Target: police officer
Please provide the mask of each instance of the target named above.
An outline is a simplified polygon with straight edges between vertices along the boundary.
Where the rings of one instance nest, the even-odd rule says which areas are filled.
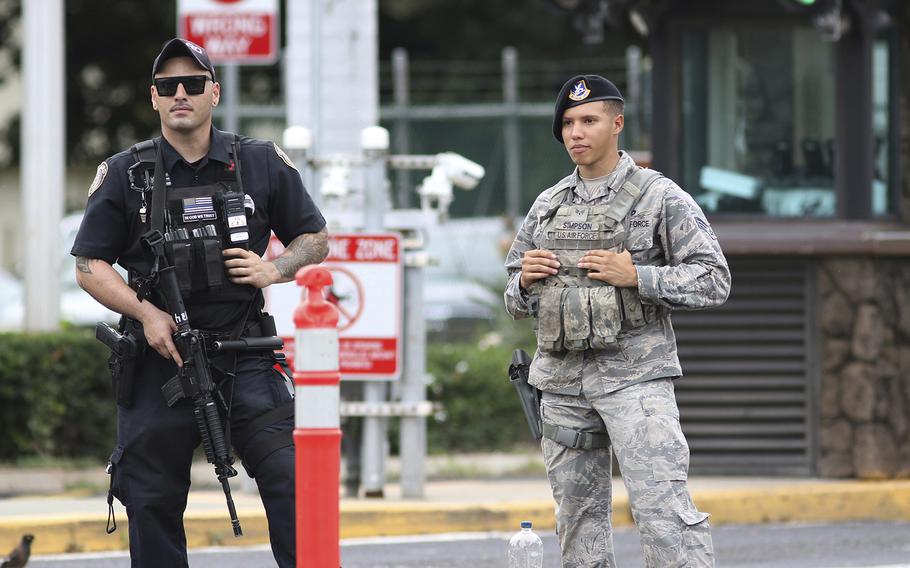
[[[539,194],[513,242],[505,263],[510,277],[505,293],[506,310],[515,318],[535,317],[538,343],[529,373],[529,382],[541,390],[542,450],[557,509],[557,526],[564,567],[615,567],[611,522],[611,448],[616,455],[640,535],[646,566],[654,568],[715,566],[708,515],[696,508],[686,487],[689,451],[680,427],[672,380],[682,375],[669,314],[675,309],[698,309],[721,305],[727,298],[731,285],[729,269],[715,236],[697,203],[673,182],[650,169],[639,168],[627,153],[618,150],[618,139],[624,125],[622,96],[614,84],[599,75],[580,75],[566,81],[557,98],[552,132],[577,166],[573,173]]]
[[[132,376],[118,376],[118,443],[111,457],[111,493],[123,503],[129,517],[130,550],[133,567],[187,567],[186,540],[183,525],[193,454],[200,440],[191,402],[185,399],[169,405],[161,390],[183,362],[171,336],[177,328],[154,285],[152,264],[139,242],[159,222],[169,260],[174,267],[192,328],[202,330],[206,338],[226,338],[274,334],[268,317],[260,312],[263,287],[291,280],[299,267],[321,262],[327,254],[326,222],[309,197],[291,160],[273,143],[220,131],[212,127],[212,110],[220,101],[220,87],[206,50],[188,40],[174,38],[166,43],[152,66],[151,105],[159,113],[162,136],[112,156],[100,164],[89,191],[85,214],[72,250],[79,285],[101,303],[124,316],[121,326],[145,339],[146,348]],[[280,567],[295,566],[293,407],[291,391],[273,367],[275,360],[269,351],[237,353],[212,359],[213,374],[219,381],[228,436],[250,476],[256,480],[267,515],[273,554]],[[273,261],[262,260],[272,230],[287,250]],[[112,267],[116,261],[129,272],[129,286]],[[164,170],[164,180],[154,180],[156,165]],[[163,210],[156,210],[156,187],[164,191],[159,197]]]

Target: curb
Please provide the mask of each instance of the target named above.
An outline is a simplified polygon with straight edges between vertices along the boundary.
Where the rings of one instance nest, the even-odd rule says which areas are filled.
[[[864,482],[863,481],[796,485],[778,488],[693,491],[693,499],[700,509],[711,513],[712,524],[748,524],[794,522],[838,522],[868,520],[891,521],[910,521],[910,481]],[[555,529],[554,502],[547,500],[487,504],[422,502],[363,502],[343,503],[340,510],[341,538],[355,538],[460,532],[511,531],[523,520],[531,519],[542,530]],[[111,535],[105,534],[106,516],[57,515],[52,517],[26,517],[0,521],[0,542],[16,542],[23,533],[30,532],[36,536],[33,552],[39,554],[120,550],[128,548],[128,533],[126,519],[120,519],[117,531]],[[187,514],[185,520],[188,547],[268,544],[267,521],[261,510],[242,510],[238,511],[244,531],[243,538],[234,538],[227,515],[221,511]],[[627,497],[618,495],[613,504],[613,523],[615,527],[631,527],[633,523]]]

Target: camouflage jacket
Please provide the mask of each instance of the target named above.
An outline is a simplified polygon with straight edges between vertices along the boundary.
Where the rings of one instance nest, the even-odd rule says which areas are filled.
[[[682,375],[670,313],[674,309],[701,309],[720,305],[727,299],[731,284],[729,268],[716,238],[702,211],[691,196],[670,180],[662,177],[651,184],[624,221],[627,231],[624,246],[631,253],[638,275],[638,293],[643,304],[655,306],[657,317],[643,327],[621,331],[615,344],[606,349],[555,353],[536,352],[531,365],[530,383],[544,391],[568,394],[585,394],[609,393],[634,383]],[[508,253],[505,264],[509,277],[504,296],[507,311],[516,319],[528,317],[528,294],[518,286],[524,252],[539,248],[540,218],[548,209],[550,195],[567,186],[574,187],[572,202],[594,205],[608,203],[636,166],[627,153],[621,151],[619,163],[603,184],[590,190],[580,186],[577,170],[538,196],[523,223]]]

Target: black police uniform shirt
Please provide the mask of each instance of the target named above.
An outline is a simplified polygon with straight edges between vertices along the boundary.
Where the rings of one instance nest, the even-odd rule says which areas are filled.
[[[249,249],[262,256],[267,248],[271,229],[286,247],[299,234],[319,232],[325,225],[325,220],[304,188],[299,173],[273,142],[239,136],[242,189],[253,201],[255,211],[246,210],[250,234]],[[144,199],[141,192],[131,189],[127,171],[137,160],[132,151],[126,150],[109,158],[101,165],[89,195],[84,216],[71,251],[72,255],[104,260],[112,265],[116,262],[127,269],[147,273],[148,264],[139,237],[150,229],[152,192],[145,193],[146,214],[144,223],[139,216]],[[187,163],[167,141],[160,137],[164,164],[173,188],[214,184],[221,170],[232,167],[230,153],[233,135],[212,128],[210,150],[206,156],[194,164]],[[197,329],[230,331],[247,310],[247,304],[235,302],[227,303],[208,302],[186,305],[191,325]]]

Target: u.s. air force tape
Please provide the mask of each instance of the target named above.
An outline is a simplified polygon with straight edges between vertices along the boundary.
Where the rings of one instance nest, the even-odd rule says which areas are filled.
[[[99,164],[99,165],[96,171],[96,174],[88,190],[88,196],[90,196],[100,187],[104,180],[108,172],[108,164],[104,161]]]

